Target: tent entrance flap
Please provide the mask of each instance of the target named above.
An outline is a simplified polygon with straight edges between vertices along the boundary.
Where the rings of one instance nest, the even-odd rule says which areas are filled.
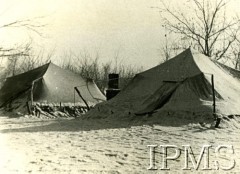
[[[160,108],[168,102],[172,95],[180,84],[180,82],[169,81],[162,81],[164,82],[162,86],[155,92],[145,100],[143,102],[142,107],[144,109],[138,110],[140,111],[135,112],[135,115],[143,115],[145,114],[155,112],[153,111]]]

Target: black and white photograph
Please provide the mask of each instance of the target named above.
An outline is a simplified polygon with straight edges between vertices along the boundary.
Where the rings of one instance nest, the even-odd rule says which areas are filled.
[[[155,174],[196,173],[200,174],[231,173],[240,173],[240,0],[235,0],[0,0],[0,174]]]

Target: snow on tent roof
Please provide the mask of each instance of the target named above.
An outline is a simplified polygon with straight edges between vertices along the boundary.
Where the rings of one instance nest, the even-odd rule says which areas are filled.
[[[117,96],[110,100],[97,106],[105,109],[110,107],[113,112],[118,111],[122,113],[126,112],[127,113],[144,114],[156,111],[179,112],[179,111],[197,113],[213,113],[213,95],[211,79],[211,75],[213,74],[214,80],[216,99],[216,112],[228,115],[233,114],[240,114],[240,83],[239,79],[234,77],[232,73],[221,66],[213,62],[210,58],[203,55],[190,48],[189,48],[170,60],[162,64],[141,73],[137,74],[124,90],[121,91]]]
[[[25,97],[30,101],[31,90],[33,90],[33,102],[54,103],[74,103],[74,87],[78,86],[77,87],[85,100],[91,105],[105,100],[105,96],[101,92],[96,85],[93,80],[86,79],[70,71],[63,69],[52,63],[49,63],[42,66],[24,73],[8,78],[7,79],[4,84],[0,91],[0,105],[3,105],[17,98],[21,97],[21,98]],[[83,103],[82,99],[76,94],[75,99],[76,103],[84,104]]]

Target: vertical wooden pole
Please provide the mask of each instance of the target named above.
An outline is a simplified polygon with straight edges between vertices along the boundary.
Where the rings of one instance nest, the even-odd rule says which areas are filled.
[[[34,86],[34,82],[32,83],[31,92],[31,106],[33,106],[33,92]]]
[[[75,106],[75,87],[74,89],[74,108]]]
[[[29,114],[32,114],[31,107],[29,103],[29,101],[26,102],[27,109]]]
[[[212,88],[213,102],[213,112],[215,115],[216,111],[216,107],[215,94],[214,81],[214,76],[212,73],[211,78]]]

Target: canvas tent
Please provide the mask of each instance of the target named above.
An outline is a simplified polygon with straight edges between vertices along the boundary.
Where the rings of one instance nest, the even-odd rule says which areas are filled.
[[[240,114],[240,80],[235,76],[240,75],[239,71],[224,67],[213,61],[208,57],[190,48],[189,48],[170,60],[162,64],[141,73],[137,74],[124,90],[123,90],[114,98],[99,105],[98,108],[111,108],[112,112],[131,113],[138,115],[146,114],[156,112],[185,112],[194,114],[199,113],[213,113],[213,92],[215,93],[216,107],[216,113],[227,114],[225,115]],[[212,84],[212,76],[214,83],[214,91]]]
[[[35,103],[39,103],[52,104],[59,105],[61,101],[61,105],[71,105],[75,102],[76,105],[80,105],[85,106],[84,100],[91,106],[105,100],[105,96],[101,92],[96,85],[93,80],[86,79],[70,71],[63,69],[52,63],[49,63],[42,66],[24,73],[11,77],[6,79],[3,86],[0,91],[0,106],[3,106],[12,103],[17,100],[20,100],[25,104],[24,102],[30,101],[34,104]],[[74,96],[74,86],[81,92],[82,98],[75,93]]]

